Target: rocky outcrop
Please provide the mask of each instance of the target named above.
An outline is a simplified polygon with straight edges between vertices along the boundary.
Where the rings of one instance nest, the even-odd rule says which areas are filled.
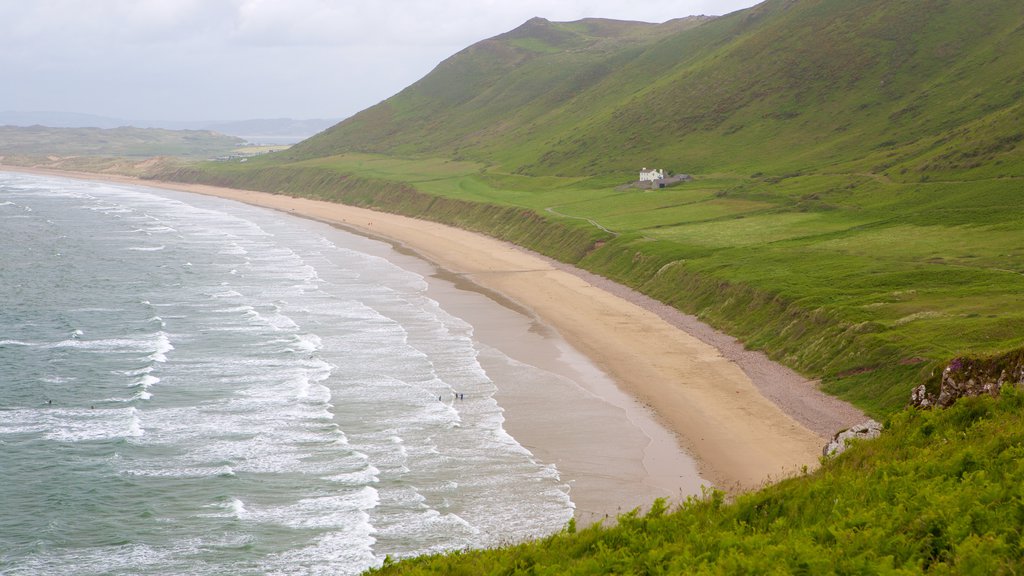
[[[848,446],[848,442],[852,440],[869,439],[877,438],[882,433],[883,425],[873,420],[869,420],[866,422],[852,427],[835,434],[833,438],[823,449],[823,455],[826,457],[832,457],[837,456],[846,450]]]
[[[919,408],[926,409],[934,407],[947,408],[961,398],[985,395],[997,396],[1005,384],[1024,382],[1024,352],[1016,351],[1002,356],[984,359],[975,359],[963,357],[953,359],[943,370],[937,391],[923,384],[914,389],[911,394],[910,405]]]

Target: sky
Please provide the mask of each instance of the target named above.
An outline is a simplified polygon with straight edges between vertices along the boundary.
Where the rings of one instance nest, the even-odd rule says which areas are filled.
[[[536,15],[556,22],[591,17],[657,22],[697,14],[720,15],[757,4],[759,0],[0,0],[0,111],[51,111],[85,113],[131,120],[236,120],[256,118],[344,118],[391,96],[428,73],[441,61],[471,44],[515,28]]]

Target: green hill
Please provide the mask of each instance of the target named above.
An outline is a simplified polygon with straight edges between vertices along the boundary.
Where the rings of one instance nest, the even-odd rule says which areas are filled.
[[[537,175],[597,175],[631,173],[642,165],[662,165],[697,173],[743,170],[780,173],[827,169],[868,171],[886,164],[918,173],[942,170],[931,158],[949,140],[972,128],[979,162],[1019,140],[1023,117],[1019,69],[1024,48],[1020,25],[1024,8],[1013,0],[911,2],[807,0],[797,2],[771,0],[756,7],[714,20],[690,18],[658,25],[590,20],[558,24],[535,18],[514,31],[474,45],[439,65],[431,74],[400,93],[295,148],[295,159],[349,152],[456,157],[480,161],[509,172]]]
[[[551,113],[571,107],[579,93],[603,90],[601,82],[644,52],[645,47],[705,22],[706,18],[693,17],[657,25],[592,19],[563,24],[535,18],[513,31],[473,45],[443,62],[429,75],[393,97],[302,143],[294,152],[295,159],[353,151],[401,154],[419,153],[457,155],[464,149],[477,159],[482,155],[476,150],[483,146],[510,148],[521,145],[523,131],[543,123]]]

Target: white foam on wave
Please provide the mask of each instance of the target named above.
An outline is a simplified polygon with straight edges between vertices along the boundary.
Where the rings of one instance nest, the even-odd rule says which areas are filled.
[[[294,334],[285,351],[301,353],[311,353],[323,349],[322,339],[318,335],[309,333],[303,334]]]
[[[276,567],[267,573],[292,573],[296,567],[301,566],[301,573],[313,576],[357,576],[370,568],[380,566],[384,558],[377,558],[373,552],[376,530],[368,523],[345,528],[328,531],[316,537],[310,545],[293,549],[267,557],[267,563]]]
[[[37,344],[35,343],[17,340],[7,339],[2,339],[0,342],[0,346],[24,346],[22,347],[36,346]]]
[[[133,213],[135,210],[119,205],[108,205],[98,204],[100,205],[84,206],[82,207],[88,210],[105,214],[118,214]]]
[[[148,252],[152,252],[161,251],[166,249],[166,245],[160,245],[156,246],[136,246],[128,247],[125,249],[129,251]]]
[[[228,465],[210,466],[167,466],[166,462],[160,462],[150,467],[120,468],[119,474],[126,476],[157,478],[195,479],[204,478],[231,478],[236,476],[232,467]]]
[[[131,370],[119,371],[115,373],[127,376],[139,376],[144,375],[150,373],[154,371],[154,367],[152,365],[148,365],[141,368]]]
[[[67,547],[54,547],[45,554],[16,557],[6,567],[11,571],[3,573],[18,576],[48,574],[66,574],[72,571],[77,574],[158,574],[181,573],[172,567],[180,565],[181,559],[191,557],[198,552],[202,543],[199,539],[179,540],[174,547],[161,547],[135,543],[112,546],[102,546],[87,548],[77,546]],[[201,576],[217,574],[217,570],[200,571],[190,570],[190,576]]]
[[[130,420],[129,425],[128,436],[133,437],[139,437],[143,436],[144,432],[139,416],[138,410],[132,406],[129,410]]]
[[[110,440],[143,436],[144,431],[138,412],[134,407],[124,408],[50,409],[21,411],[20,422],[6,422],[0,417],[0,433],[18,432],[23,433],[27,432],[42,433],[44,438],[55,441],[73,443],[77,442]],[[6,412],[0,412],[0,416],[7,416]]]
[[[365,468],[357,471],[338,474],[326,477],[327,480],[341,484],[362,486],[366,485],[379,483],[381,471],[376,467],[369,463]]]
[[[217,253],[224,255],[228,255],[245,256],[249,252],[244,248],[237,243],[233,243],[229,246],[221,249]]]
[[[11,410],[0,410],[0,436],[7,434],[20,434],[43,433],[48,429],[51,418],[41,417],[38,410],[30,409],[13,409]]]
[[[57,349],[68,348],[103,353],[123,353],[132,352],[149,353],[147,359],[151,361],[166,362],[166,353],[174,349],[168,334],[164,330],[145,337],[125,338],[103,338],[92,340],[83,338],[84,334],[82,330],[76,329],[70,335],[68,339],[56,342],[40,344],[45,349]],[[17,341],[11,341],[12,345]]]
[[[158,338],[156,344],[156,350],[148,357],[151,361],[163,363],[167,361],[166,353],[174,350],[174,346],[170,342],[169,336],[164,332],[158,332]]]
[[[237,498],[232,498],[229,504],[229,508],[230,510],[236,518],[242,519],[248,512],[245,507],[243,502]]]
[[[238,306],[234,306],[225,308],[219,308],[214,310],[215,313],[236,313],[240,312],[244,313],[255,312],[254,306],[249,305],[242,305]]]
[[[134,398],[142,400],[148,400],[152,398],[152,393],[149,391],[150,387],[160,382],[160,378],[151,375],[147,373],[143,375],[141,379],[132,385],[132,387],[140,388],[135,395]]]
[[[253,510],[252,515],[253,520],[272,522],[299,529],[315,528],[348,531],[359,531],[366,535],[373,534],[373,529],[366,513],[379,505],[380,501],[378,490],[370,486],[364,486],[349,492],[304,498],[290,505],[271,507],[261,510]]]
[[[161,225],[156,226],[152,226],[145,229],[145,232],[152,234],[153,233],[174,233],[178,232],[178,230],[169,226]]]
[[[299,328],[293,319],[286,315],[278,313],[275,313],[268,316],[264,316],[263,319],[268,325],[278,330],[295,330]]]

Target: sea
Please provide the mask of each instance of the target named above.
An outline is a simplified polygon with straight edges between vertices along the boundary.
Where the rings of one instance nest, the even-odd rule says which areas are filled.
[[[428,296],[425,274],[395,264],[377,242],[323,224],[227,200],[139,186],[0,172],[0,573],[7,575],[357,574],[390,558],[509,543],[557,532],[574,516],[569,487],[553,464],[542,462],[507,433],[493,380],[479,359],[498,352],[475,339],[473,327]],[[530,379],[545,378],[538,367],[510,361],[507,367]]]

